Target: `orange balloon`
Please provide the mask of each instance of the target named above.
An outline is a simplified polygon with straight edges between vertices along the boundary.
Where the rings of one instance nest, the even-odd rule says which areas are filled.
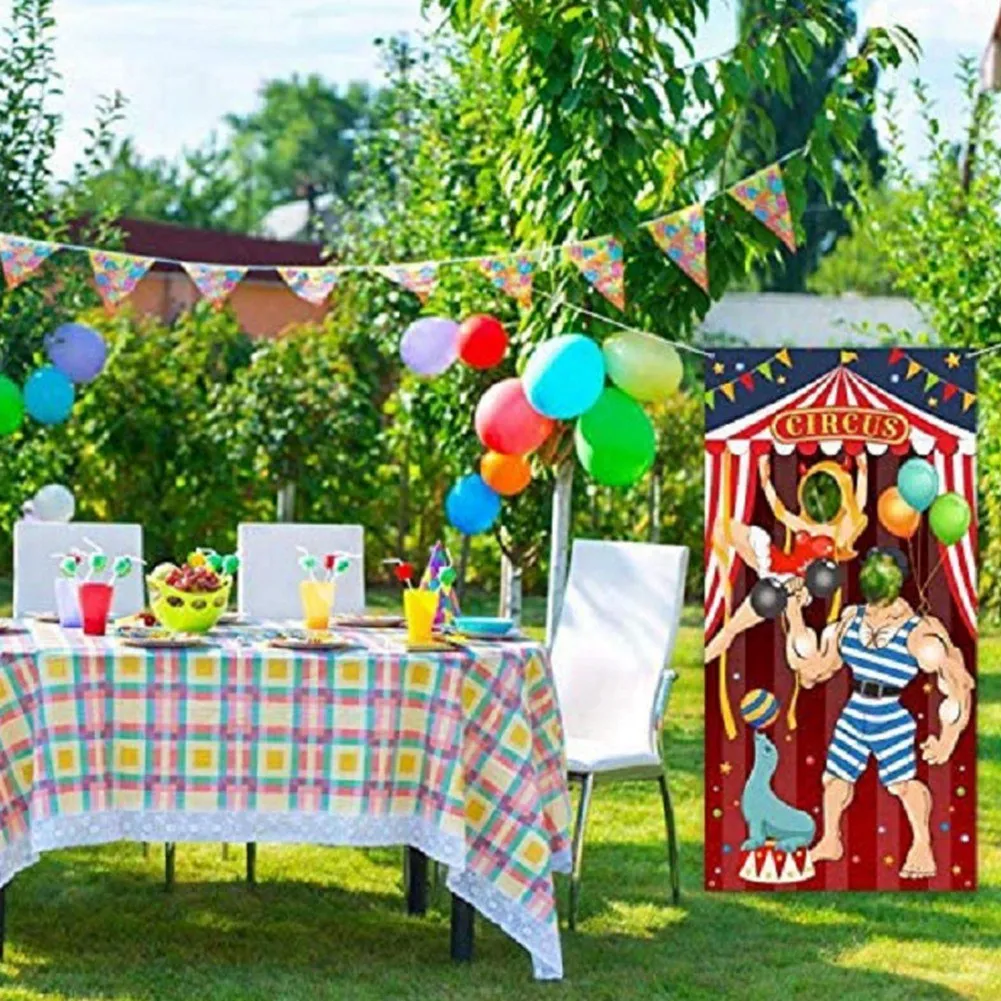
[[[481,458],[480,470],[481,476],[488,486],[502,496],[513,496],[524,490],[530,483],[532,475],[530,461],[523,455],[506,455],[490,451]]]
[[[902,498],[897,487],[893,486],[886,489],[879,497],[877,507],[878,518],[882,525],[892,534],[900,538],[909,539],[916,533],[920,525],[921,515]]]

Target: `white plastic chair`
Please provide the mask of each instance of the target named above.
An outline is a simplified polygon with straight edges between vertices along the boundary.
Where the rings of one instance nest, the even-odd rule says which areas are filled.
[[[143,556],[143,528],[138,524],[69,522],[61,523],[18,521],[14,530],[14,582],[13,611],[15,618],[34,613],[51,613],[55,611],[55,581],[58,576],[58,561],[52,554],[65,553],[74,548],[90,552],[85,539],[90,539],[112,558],[119,555]],[[115,617],[138,613],[144,606],[144,575],[140,567],[134,572],[116,583],[110,614]]]
[[[335,611],[340,614],[357,614],[365,611],[364,556],[364,529],[360,526],[293,523],[240,523],[238,530],[238,550],[241,561],[241,571],[238,577],[238,601],[240,614],[254,618],[275,620],[302,619],[302,609],[298,586],[304,575],[297,562],[301,554],[296,547],[301,545],[317,556],[337,550],[362,557],[352,561],[348,571],[337,579]]]
[[[584,835],[593,788],[596,781],[656,780],[660,787],[665,820],[673,902],[679,901],[680,885],[676,831],[661,742],[663,718],[675,674],[669,667],[682,614],[689,552],[687,547],[632,543],[577,540],[573,546],[568,583],[552,649],[553,670],[567,741],[568,776],[582,786],[573,835],[569,927],[575,928],[582,864]]]

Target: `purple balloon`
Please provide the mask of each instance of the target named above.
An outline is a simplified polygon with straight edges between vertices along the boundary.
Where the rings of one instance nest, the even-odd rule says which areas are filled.
[[[81,324],[69,323],[60,326],[46,338],[45,346],[49,358],[53,365],[74,383],[86,383],[92,381],[103,369],[107,355],[106,345],[101,335],[94,329]]]
[[[416,321],[407,328],[400,343],[400,355],[406,366],[419,375],[429,376],[443,373],[458,357],[458,336],[459,324],[452,320],[439,317],[426,317]]]

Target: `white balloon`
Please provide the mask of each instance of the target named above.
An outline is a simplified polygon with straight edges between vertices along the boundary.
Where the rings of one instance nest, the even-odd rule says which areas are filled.
[[[49,522],[67,522],[71,521],[75,512],[75,499],[73,493],[65,486],[58,484],[48,484],[38,491],[32,501],[33,514],[38,519]]]

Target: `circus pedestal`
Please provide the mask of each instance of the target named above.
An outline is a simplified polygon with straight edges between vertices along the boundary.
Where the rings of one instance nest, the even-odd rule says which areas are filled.
[[[740,877],[747,882],[768,885],[780,885],[801,883],[812,879],[815,874],[815,868],[808,849],[799,849],[794,852],[787,852],[779,850],[771,843],[760,848],[746,851],[742,854],[744,859],[740,872]]]

